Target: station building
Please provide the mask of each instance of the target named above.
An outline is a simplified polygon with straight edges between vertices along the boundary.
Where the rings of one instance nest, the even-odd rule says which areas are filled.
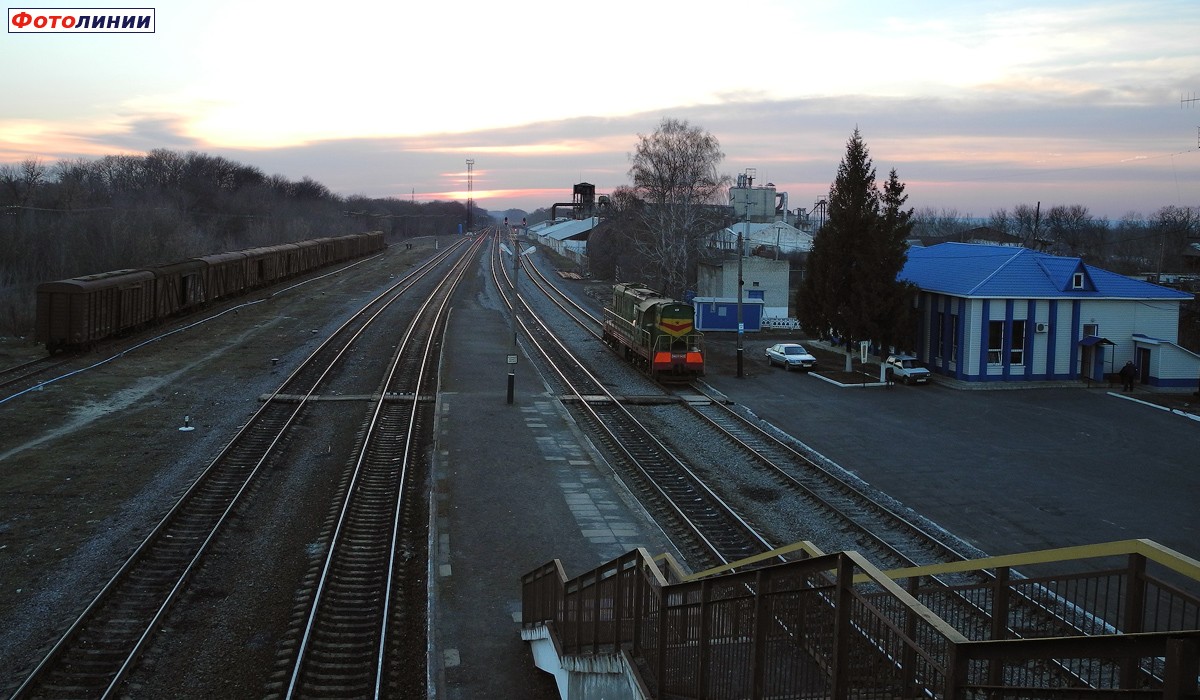
[[[925,248],[911,248],[899,278],[919,286],[916,356],[933,372],[968,382],[1016,382],[1105,378],[1119,370],[1129,360],[1138,368],[1140,383],[1163,388],[1195,388],[1200,374],[1200,356],[1178,345],[1180,305],[1193,295],[1086,265],[1081,259],[1056,256],[1020,247],[974,244],[944,243]]]

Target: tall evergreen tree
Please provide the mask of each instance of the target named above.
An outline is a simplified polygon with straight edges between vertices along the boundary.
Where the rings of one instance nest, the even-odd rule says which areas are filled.
[[[884,288],[880,290],[878,325],[872,337],[882,347],[895,346],[913,348],[915,343],[912,304],[918,290],[914,284],[896,280],[907,259],[907,240],[914,226],[912,209],[903,209],[909,195],[904,193],[905,185],[899,179],[893,167],[883,190],[883,215],[879,241],[880,279],[886,281]]]
[[[801,323],[808,332],[823,335],[829,332],[847,342],[846,370],[850,370],[854,340],[870,340],[883,345],[904,341],[911,311],[911,287],[896,279],[906,260],[905,240],[912,229],[912,210],[903,210],[907,197],[894,169],[881,193],[875,182],[875,170],[867,148],[857,127],[849,141],[828,198],[829,219],[816,236],[808,260],[808,272],[796,300]]]

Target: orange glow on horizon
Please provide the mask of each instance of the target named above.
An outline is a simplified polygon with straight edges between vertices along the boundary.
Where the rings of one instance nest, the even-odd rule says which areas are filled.
[[[510,156],[578,155],[615,152],[622,153],[628,149],[628,136],[614,136],[606,138],[563,139],[541,143],[520,143],[497,146],[443,144],[433,139],[407,139],[405,150],[414,152],[460,154],[466,156],[479,154]]]
[[[30,120],[12,119],[0,120],[0,162],[17,162],[30,158],[49,161],[56,161],[77,157],[100,157],[116,154],[119,150],[107,145],[100,139],[82,137],[74,133],[70,125],[60,125]]]
[[[547,207],[554,197],[569,197],[569,193],[563,188],[530,188],[528,189],[504,189],[474,190],[471,196],[477,204],[480,200],[493,199],[502,200],[525,199],[547,200]],[[469,198],[466,190],[452,191],[419,193],[418,197],[423,200],[458,201],[465,201]]]

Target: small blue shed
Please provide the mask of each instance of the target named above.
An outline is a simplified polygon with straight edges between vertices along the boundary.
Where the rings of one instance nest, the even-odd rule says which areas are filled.
[[[694,297],[691,302],[695,310],[695,328],[701,331],[719,331],[738,332],[737,309],[737,300],[733,298],[705,297]],[[744,332],[756,332],[761,331],[764,303],[763,298],[750,298],[742,300],[742,320]]]

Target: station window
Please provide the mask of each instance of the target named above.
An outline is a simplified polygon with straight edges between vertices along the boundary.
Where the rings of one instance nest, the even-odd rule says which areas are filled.
[[[1002,364],[1002,357],[1004,341],[1004,321],[989,321],[988,326],[988,365],[998,365]]]
[[[1010,351],[1010,365],[1024,365],[1025,336],[1026,320],[1014,320],[1012,323],[1012,341]]]
[[[950,359],[956,360],[958,355],[958,330],[959,316],[952,314],[951,317],[951,327],[950,331],[951,337],[951,346]]]

